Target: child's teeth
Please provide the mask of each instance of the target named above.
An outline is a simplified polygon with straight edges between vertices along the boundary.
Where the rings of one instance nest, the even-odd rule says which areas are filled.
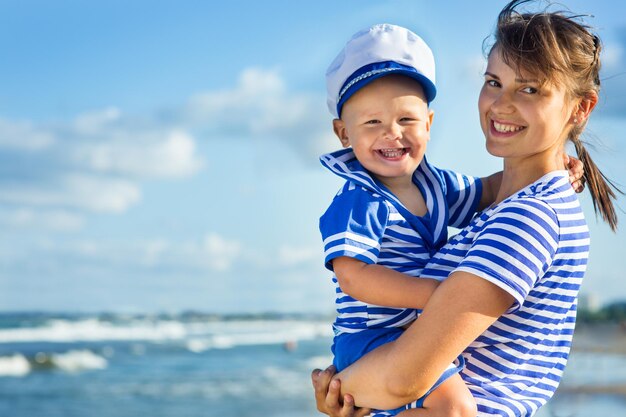
[[[394,158],[402,156],[404,153],[404,149],[381,149],[380,151],[383,156],[389,158]]]

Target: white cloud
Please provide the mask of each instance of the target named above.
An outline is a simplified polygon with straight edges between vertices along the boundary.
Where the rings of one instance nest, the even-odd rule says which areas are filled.
[[[115,107],[110,107],[104,109],[85,113],[78,116],[73,122],[73,128],[78,132],[82,134],[89,135],[97,134],[113,123],[120,120],[122,115],[120,110]]]
[[[7,227],[19,229],[48,230],[66,232],[79,230],[84,225],[84,217],[75,213],[62,210],[36,210],[32,208],[4,209],[0,208],[0,224]]]
[[[604,45],[601,54],[601,58],[602,64],[605,70],[611,70],[611,71],[616,69],[621,71],[623,67],[620,65],[624,56],[624,49],[622,45],[617,43],[610,43]]]
[[[68,208],[92,212],[122,213],[141,200],[141,180],[160,178],[181,178],[193,175],[203,167],[203,161],[198,154],[194,137],[184,129],[160,126],[156,121],[132,119],[114,107],[98,111],[85,113],[66,123],[57,123],[38,126],[29,122],[13,122],[0,119],[0,149],[5,148],[3,166],[0,175],[0,202],[51,211]]]
[[[0,119],[0,149],[14,149],[26,151],[37,151],[47,148],[54,143],[54,135],[50,132],[36,128],[32,123],[23,121],[17,122]]]
[[[112,140],[95,143],[84,142],[77,146],[72,156],[77,165],[82,165],[96,172],[122,175],[137,178],[176,178],[187,177],[196,173],[202,168],[203,162],[196,154],[195,140],[186,132],[179,129],[163,133],[143,132],[143,136],[129,132],[122,132],[114,135]]]
[[[204,249],[207,256],[206,261],[210,268],[219,271],[225,271],[231,268],[232,264],[241,253],[241,245],[238,241],[226,239],[214,233],[210,233],[205,237],[204,244]]]
[[[0,185],[0,203],[7,203],[19,205],[39,207],[64,207],[96,212],[105,212],[118,213],[123,212],[140,200],[141,194],[137,185],[132,182],[120,179],[102,178],[81,174],[67,174],[62,177],[47,183],[40,183],[10,184]]]
[[[281,246],[278,250],[277,263],[283,266],[293,266],[315,260],[315,261],[319,261],[322,255],[319,248],[305,247]]]
[[[164,239],[156,239],[156,240],[145,242],[144,245],[143,263],[147,266],[153,266],[157,265],[160,261],[166,254],[166,253],[170,248],[169,242]]]
[[[277,107],[284,107],[278,104],[283,100],[290,100],[286,93],[284,84],[276,72],[252,68],[244,70],[240,75],[237,86],[233,89],[202,93],[191,98],[188,103],[183,115],[192,124],[209,125],[220,124],[224,126],[228,124],[238,125],[245,129],[255,124],[258,117],[264,118],[267,113],[272,112]]]
[[[253,257],[247,255],[245,246],[236,239],[226,238],[214,232],[209,232],[201,239],[174,241],[165,238],[141,239],[69,239],[62,242],[57,240],[41,239],[26,247],[14,247],[9,263],[20,262],[19,259],[32,259],[31,265],[42,265],[60,259],[72,259],[65,267],[74,269],[97,266],[112,275],[121,270],[151,271],[164,270],[174,270],[179,272],[204,275],[215,272],[221,273],[231,271],[234,267],[241,268],[258,267]],[[35,214],[24,211],[13,214],[13,222],[27,223],[35,218]],[[56,213],[57,218],[62,218],[62,213]],[[7,211],[0,211],[1,215]]]
[[[283,79],[277,71],[250,68],[241,72],[236,85],[231,89],[209,92],[192,97],[186,105],[167,114],[156,109],[146,117],[126,115],[116,106],[83,113],[68,122],[38,123],[27,121],[18,122],[0,119],[0,149],[5,149],[0,172],[0,203],[47,211],[72,209],[90,212],[123,213],[141,200],[141,181],[164,178],[184,178],[194,175],[204,167],[204,161],[197,151],[195,132],[201,132],[211,140],[280,140],[303,157],[306,162],[317,165],[317,154],[336,148],[330,126],[330,119],[321,96],[289,91]],[[227,246],[228,252],[223,260],[217,260],[212,264],[217,270],[230,267],[229,253],[237,252],[236,246]]]
[[[237,85],[232,89],[199,94],[191,98],[180,114],[183,123],[209,130],[214,139],[229,137],[247,138],[251,140],[271,138],[284,141],[307,161],[317,162],[317,154],[335,147],[331,126],[331,116],[327,113],[324,96],[290,92],[278,72],[253,68],[249,68],[241,72]]]

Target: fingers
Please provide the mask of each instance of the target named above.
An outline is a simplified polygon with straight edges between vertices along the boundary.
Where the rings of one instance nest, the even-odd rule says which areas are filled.
[[[573,157],[570,157],[566,155],[567,159],[566,166],[569,172],[571,182],[578,180],[582,178],[584,174],[584,166],[582,162],[578,159]]]
[[[582,162],[577,158],[566,155],[564,155],[564,161],[567,168],[569,172],[569,179],[572,186],[576,193],[579,193],[583,191],[585,187],[584,166]]]
[[[581,193],[585,188],[585,184],[583,179],[581,179],[581,180],[573,182],[572,185],[573,188],[576,193]]]
[[[332,397],[328,398],[331,394],[331,377],[336,373],[334,366],[331,366],[324,370],[316,369],[312,371],[311,378],[315,393],[316,404],[318,411],[326,414],[333,415],[332,412],[337,410],[341,407],[338,402],[338,388],[335,388],[335,392],[331,395],[337,396],[335,398],[335,404],[332,404]]]
[[[344,397],[342,412],[342,416],[349,417],[364,417],[371,414],[371,409],[367,408],[355,408],[354,404],[354,400],[352,396],[347,393]]]
[[[316,369],[312,371],[311,376],[312,383],[315,391],[316,406],[319,411],[332,417],[365,417],[371,413],[371,409],[361,408],[355,408],[354,398],[350,394],[343,395],[343,401],[340,401],[341,395],[341,383],[339,379],[332,379],[336,372],[335,366],[331,366],[324,370]]]
[[[327,407],[332,407],[332,411],[330,415],[333,417],[363,417],[368,415],[372,412],[370,409],[360,408],[355,408],[354,398],[349,394],[344,394],[342,402],[339,402],[340,394],[340,380],[337,379],[333,379],[330,384],[328,394],[326,398],[326,403]]]
[[[325,405],[327,409],[332,411],[335,413],[339,412],[341,416],[342,415],[346,415],[342,413],[342,406],[339,401],[340,395],[340,381],[337,379],[332,379],[329,385],[328,392],[325,398]]]

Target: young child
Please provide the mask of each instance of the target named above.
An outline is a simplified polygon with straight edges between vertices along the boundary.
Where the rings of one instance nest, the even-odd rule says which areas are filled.
[[[340,371],[374,348],[396,339],[407,325],[412,322],[437,286],[437,281],[417,278],[428,261],[446,241],[448,225],[461,228],[467,225],[476,211],[485,207],[495,198],[499,183],[499,173],[481,180],[432,167],[424,157],[434,113],[428,106],[436,95],[434,55],[421,37],[404,28],[387,24],[380,24],[355,34],[327,70],[328,106],[334,117],[334,131],[345,149],[321,157],[322,164],[347,181],[320,220],[320,229],[324,242],[326,267],[335,273],[337,317],[333,325],[335,333],[333,348],[335,368]],[[424,408],[446,410],[447,415],[476,416],[476,405],[458,374],[464,360],[460,357],[449,368],[427,395],[404,407],[380,415],[394,415],[406,408]]]

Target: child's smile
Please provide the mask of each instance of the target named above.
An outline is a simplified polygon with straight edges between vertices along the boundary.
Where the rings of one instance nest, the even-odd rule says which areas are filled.
[[[396,160],[401,160],[409,152],[409,148],[386,148],[384,149],[380,149],[376,151],[381,155],[381,157],[387,160],[395,161]]]

